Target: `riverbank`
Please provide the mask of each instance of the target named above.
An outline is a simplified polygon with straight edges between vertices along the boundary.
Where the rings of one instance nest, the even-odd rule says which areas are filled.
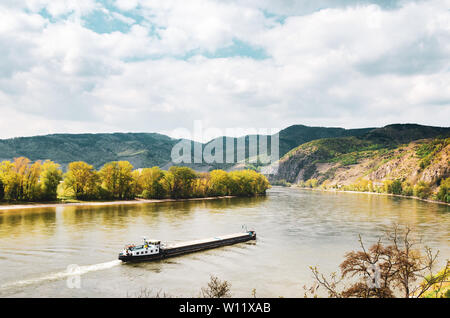
[[[428,199],[423,199],[416,196],[410,196],[394,194],[386,193],[371,192],[357,191],[351,191],[331,189],[324,189],[312,188],[304,187],[292,186],[290,187],[294,187],[305,190],[320,191],[330,192],[341,193],[352,193],[365,194],[380,195],[398,197],[405,198],[414,199],[426,202],[444,205],[450,206],[450,203],[448,203],[440,201]]]
[[[0,205],[0,211],[11,210],[33,209],[38,208],[52,208],[72,206],[102,206],[125,205],[131,205],[151,203],[173,202],[186,201],[210,200],[219,199],[223,199],[234,198],[238,196],[218,196],[216,197],[193,198],[179,199],[139,199],[123,201],[114,201],[94,202],[90,201],[76,202],[71,202],[63,203],[65,202],[51,203],[32,203],[14,204],[10,205],[8,204]]]

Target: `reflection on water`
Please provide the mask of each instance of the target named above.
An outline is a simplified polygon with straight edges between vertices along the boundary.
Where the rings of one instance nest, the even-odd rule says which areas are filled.
[[[450,207],[410,199],[366,194],[320,192],[275,187],[264,197],[158,203],[154,204],[82,207],[71,206],[54,208],[0,211],[0,296],[13,297],[124,297],[135,294],[142,288],[161,290],[173,296],[198,296],[201,287],[207,283],[210,273],[231,281],[233,296],[249,297],[253,288],[257,289],[257,295],[263,297],[302,297],[302,285],[311,283],[310,265],[319,265],[323,272],[335,271],[347,251],[358,248],[357,236],[361,233],[367,244],[374,242],[393,223],[408,224],[422,236],[424,242],[434,248],[440,249],[442,261],[450,256]],[[156,262],[133,264],[122,264],[116,261],[118,251],[127,243],[140,241],[142,236],[169,241],[189,240],[240,231],[242,224],[257,230],[257,242],[249,242]],[[65,271],[71,263],[81,267],[81,288],[67,288],[66,280],[70,275]]]

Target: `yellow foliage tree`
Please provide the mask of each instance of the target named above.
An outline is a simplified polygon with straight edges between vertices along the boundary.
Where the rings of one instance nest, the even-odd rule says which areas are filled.
[[[94,199],[98,198],[100,184],[99,183],[100,180],[97,172],[93,168],[93,166],[81,161],[75,162],[69,164],[68,168],[68,172],[64,175],[64,184],[65,188],[73,191],[75,198],[80,199]]]

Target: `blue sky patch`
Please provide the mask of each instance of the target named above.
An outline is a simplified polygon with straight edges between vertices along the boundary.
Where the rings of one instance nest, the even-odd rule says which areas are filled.
[[[127,23],[118,19],[111,14],[106,14],[100,10],[97,10],[83,18],[85,22],[84,25],[87,29],[88,28],[97,33],[109,33],[118,31],[123,33],[127,33],[130,29],[132,24]]]
[[[225,47],[217,49],[215,52],[211,52],[199,50],[194,50],[185,55],[183,59],[188,59],[196,55],[202,55],[208,58],[217,58],[240,57],[246,57],[251,58],[257,60],[261,60],[269,58],[269,56],[263,48],[257,47],[250,44],[234,38],[232,45]]]

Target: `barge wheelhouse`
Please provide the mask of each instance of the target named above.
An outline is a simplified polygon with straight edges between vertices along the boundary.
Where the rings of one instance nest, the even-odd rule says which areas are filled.
[[[123,250],[119,255],[119,260],[126,261],[135,261],[159,259],[162,257],[161,250],[161,242],[158,240],[147,240],[145,237],[142,245],[138,245],[130,244],[125,246]]]

